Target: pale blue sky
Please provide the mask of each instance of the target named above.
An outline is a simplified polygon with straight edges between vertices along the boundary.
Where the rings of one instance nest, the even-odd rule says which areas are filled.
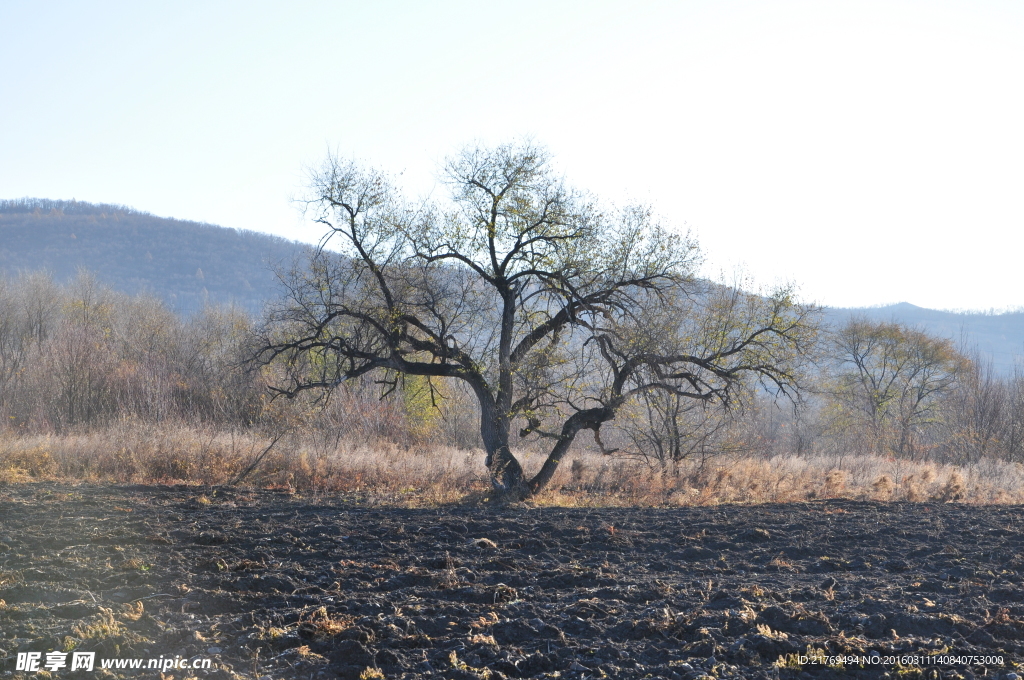
[[[501,141],[527,135],[550,147],[570,181],[614,201],[649,201],[668,221],[698,233],[712,275],[741,266],[759,282],[795,281],[806,299],[834,305],[870,305],[904,300],[933,308],[1004,308],[1024,305],[1020,268],[1024,231],[1024,2],[793,1],[589,2],[166,2],[0,2],[0,199],[29,196],[127,204],[154,213],[315,241],[320,232],[302,221],[290,199],[301,194],[304,170],[333,149],[398,173],[412,196],[432,191],[436,166],[445,155],[472,140]]]

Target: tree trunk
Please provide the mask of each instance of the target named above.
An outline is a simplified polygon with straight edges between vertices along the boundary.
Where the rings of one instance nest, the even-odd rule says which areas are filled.
[[[522,500],[530,495],[529,489],[526,485],[522,467],[506,444],[493,451],[488,452],[488,466],[493,487],[504,495],[514,500]]]
[[[503,423],[499,418],[492,399],[482,390],[477,389],[477,393],[481,408],[481,435],[487,456],[486,463],[491,478],[492,486],[501,494],[519,500],[529,495],[521,465],[511,452],[508,445],[509,435],[507,423]]]
[[[560,436],[541,469],[529,483],[529,492],[532,496],[544,489],[553,477],[562,458],[567,452],[575,437],[581,429],[596,429],[603,423],[613,418],[615,411],[611,406],[580,411],[572,415],[564,424]]]
[[[531,495],[537,494],[546,487],[552,478],[562,458],[568,450],[579,429],[578,426],[575,430],[567,434],[564,429],[541,469],[537,474],[529,483],[529,491]]]

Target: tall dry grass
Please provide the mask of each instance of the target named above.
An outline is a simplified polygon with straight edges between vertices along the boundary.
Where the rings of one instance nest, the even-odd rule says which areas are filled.
[[[370,443],[341,438],[329,448],[318,438],[284,437],[276,441],[251,429],[234,431],[178,425],[156,425],[127,421],[101,429],[96,428],[77,434],[21,435],[0,433],[0,484],[48,480],[72,482],[219,485],[235,483],[308,492],[356,494],[371,502],[405,504],[453,502],[487,487],[481,453],[448,447],[412,448],[385,441]]]
[[[1024,503],[1024,465],[990,460],[964,467],[927,462],[911,463],[870,455],[846,456],[840,461],[830,457],[783,455],[766,458],[743,456],[719,457],[703,464],[684,465],[674,474],[667,474],[634,461],[617,461],[593,454],[576,458],[576,464],[560,470],[551,487],[537,499],[537,503],[557,505],[619,505],[670,506],[799,502],[831,498],[862,500],[924,502]]]
[[[321,439],[293,435],[276,441],[250,430],[233,431],[175,425],[151,425],[128,421],[78,434],[36,435],[0,434],[0,483],[54,480],[73,482],[220,485],[234,483],[254,486],[292,489],[300,493],[343,494],[366,503],[405,506],[436,505],[485,498],[489,488],[481,451],[439,446],[404,447],[393,443],[343,438],[326,447]],[[772,457],[732,456],[683,465],[670,472],[634,461],[580,451],[561,466],[550,486],[533,501],[540,505],[575,506],[671,506],[790,502],[829,498],[917,502],[1024,503],[1024,465],[988,459],[966,466],[888,459],[871,455],[847,455],[842,457],[781,455]],[[544,454],[525,450],[518,452],[528,473],[540,468]]]

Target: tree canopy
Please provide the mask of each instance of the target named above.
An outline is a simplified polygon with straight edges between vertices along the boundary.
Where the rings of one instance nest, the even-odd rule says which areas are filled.
[[[287,278],[288,298],[272,315],[261,336],[258,360],[285,369],[276,391],[290,396],[306,390],[331,390],[344,381],[372,373],[391,386],[403,375],[463,381],[479,403],[481,435],[493,484],[502,491],[524,497],[545,487],[581,429],[598,433],[630,400],[653,391],[716,404],[728,403],[738,386],[753,379],[783,393],[794,388],[804,348],[814,340],[813,308],[796,304],[787,289],[761,297],[733,287],[711,285],[696,276],[701,254],[694,239],[663,226],[647,206],[605,207],[594,197],[573,188],[553,170],[547,151],[530,143],[467,148],[447,161],[442,175],[450,196],[447,201],[406,202],[385,174],[332,156],[311,176],[308,207],[313,218],[327,230],[317,255]],[[508,445],[515,427],[521,436],[551,441],[544,466],[529,480]]]
[[[936,417],[936,408],[942,395],[950,391],[969,367],[970,361],[955,348],[952,340],[935,337],[895,322],[874,322],[864,318],[853,318],[835,332],[830,353],[836,362],[835,375],[826,391],[832,399],[834,418],[844,425],[863,423],[869,427],[876,452],[914,458],[917,449],[916,432]]]

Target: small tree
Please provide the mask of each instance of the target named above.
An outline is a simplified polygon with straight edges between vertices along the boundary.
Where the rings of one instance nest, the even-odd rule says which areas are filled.
[[[581,429],[597,432],[634,396],[656,390],[689,399],[723,403],[745,377],[758,378],[783,391],[792,388],[801,346],[813,338],[807,309],[794,304],[787,290],[764,298],[734,290],[728,295],[713,295],[694,275],[699,255],[695,241],[663,228],[644,206],[603,211],[591,197],[574,190],[552,172],[546,152],[530,144],[467,149],[446,164],[443,175],[452,197],[448,203],[411,205],[399,199],[386,176],[331,157],[312,177],[308,208],[328,232],[308,267],[287,277],[288,300],[271,316],[261,339],[256,361],[281,365],[286,373],[275,391],[290,396],[305,390],[331,390],[343,381],[372,373],[391,389],[404,374],[465,382],[477,399],[487,466],[496,489],[522,497],[544,488]],[[516,422],[522,435],[551,440],[551,449],[541,470],[529,481],[508,445]],[[341,252],[340,256],[323,248],[330,240]]]

